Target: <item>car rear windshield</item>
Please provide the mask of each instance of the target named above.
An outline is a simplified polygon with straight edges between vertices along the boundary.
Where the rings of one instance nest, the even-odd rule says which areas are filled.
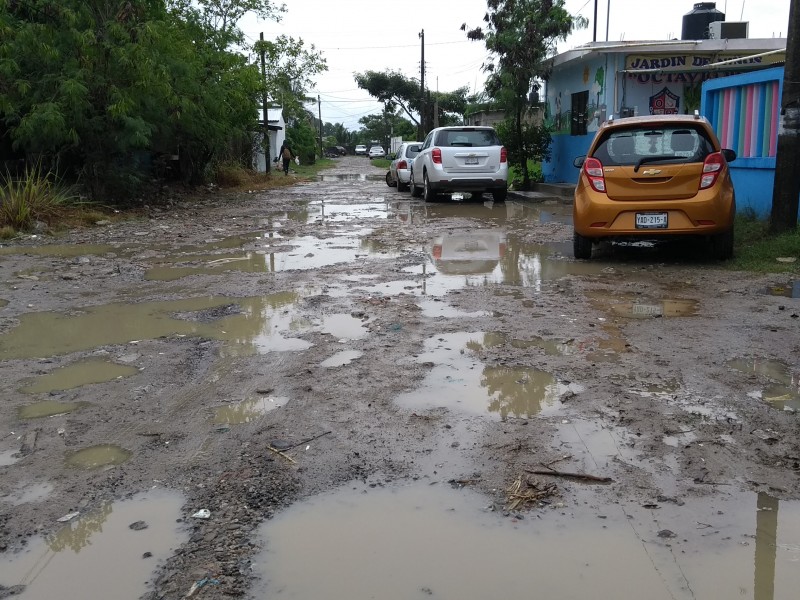
[[[499,146],[501,144],[494,130],[490,129],[471,129],[446,130],[442,130],[438,134],[434,145],[445,147],[478,147]]]
[[[708,155],[714,152],[714,145],[702,128],[689,127],[679,124],[663,126],[645,126],[634,128],[612,130],[603,137],[591,156],[598,159],[604,165],[632,165],[655,160],[665,163],[680,163],[703,162]]]

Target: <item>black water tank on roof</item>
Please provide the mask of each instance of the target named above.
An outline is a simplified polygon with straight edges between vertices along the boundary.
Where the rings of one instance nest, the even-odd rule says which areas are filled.
[[[716,9],[716,2],[703,2],[699,3],[695,3],[692,11],[683,16],[682,31],[681,40],[697,40],[709,38],[709,25],[713,22],[725,20],[725,14]]]

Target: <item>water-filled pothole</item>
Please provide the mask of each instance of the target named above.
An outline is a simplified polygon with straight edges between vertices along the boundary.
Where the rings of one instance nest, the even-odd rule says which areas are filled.
[[[688,317],[697,315],[699,303],[695,300],[683,299],[654,299],[626,294],[594,293],[589,294],[595,307],[616,316],[634,319]]]
[[[286,397],[268,396],[248,399],[228,405],[218,407],[215,411],[213,422],[216,424],[222,424],[231,425],[242,424],[251,422],[273,410],[285,405],[290,400]]]
[[[19,408],[17,412],[19,419],[30,419],[45,418],[73,412],[87,405],[86,403],[80,402],[61,402],[48,400],[34,403]]]
[[[800,543],[800,506],[795,502],[780,502],[763,494],[746,493],[711,499],[688,499],[680,504],[660,503],[658,509],[643,508],[640,503],[570,503],[557,510],[546,508],[534,514],[542,518],[507,519],[486,510],[490,500],[468,489],[457,490],[427,483],[379,489],[360,483],[299,503],[265,523],[260,530],[266,550],[253,561],[254,572],[261,576],[253,591],[255,597],[320,598],[379,598],[389,600],[436,598],[482,599],[499,597],[530,598],[533,589],[537,598],[613,598],[621,600],[673,600],[686,597],[690,588],[695,598],[790,598],[800,583]],[[774,590],[774,595],[764,595],[766,589]]]
[[[731,368],[742,373],[754,375],[767,379],[771,383],[764,388],[760,395],[762,399],[770,405],[781,410],[786,409],[800,411],[800,369],[794,369],[782,361],[757,358],[749,359],[735,359],[726,364]]]
[[[46,393],[77,388],[85,385],[106,382],[125,377],[129,377],[139,372],[137,368],[127,365],[120,365],[109,360],[97,359],[86,359],[58,369],[50,373],[36,378],[31,384],[24,387],[19,390],[25,393]]]
[[[766,288],[766,293],[773,296],[781,296],[795,299],[800,298],[800,280],[796,281],[791,281],[784,285],[774,285]]]
[[[132,452],[118,446],[109,444],[103,444],[89,447],[73,452],[68,453],[65,462],[68,466],[84,469],[96,469],[108,466],[114,466],[122,464],[128,461],[132,456]]]
[[[106,503],[96,509],[76,517],[53,535],[46,538],[36,538],[18,555],[0,557],[0,589],[25,586],[19,598],[27,600],[49,600],[55,598],[140,598],[148,591],[147,581],[156,569],[187,536],[176,522],[180,517],[183,499],[180,495],[162,490],[152,490],[131,499],[115,503]],[[133,530],[129,525],[142,520],[147,527]]]
[[[505,419],[509,417],[529,418],[541,412],[557,410],[560,406],[560,398],[571,387],[560,382],[551,374],[534,368],[497,365],[485,365],[475,353],[483,348],[495,346],[504,342],[503,336],[480,333],[455,333],[438,335],[425,341],[425,351],[417,359],[418,363],[433,365],[418,389],[399,395],[396,400],[402,407],[412,410],[423,410],[444,407],[471,414],[485,416],[490,415]]]
[[[326,368],[334,368],[344,366],[363,356],[363,351],[345,350],[335,354],[327,359],[320,363],[320,366]]]

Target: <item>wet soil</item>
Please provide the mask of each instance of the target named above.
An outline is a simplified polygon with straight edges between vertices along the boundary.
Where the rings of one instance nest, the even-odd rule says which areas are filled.
[[[288,529],[268,530],[273,518],[313,500],[332,525],[347,521],[336,490],[357,488],[357,497],[420,483],[471,495],[453,502],[478,527],[486,510],[508,523],[552,523],[542,542],[559,548],[565,559],[547,564],[545,595],[592,593],[591,570],[583,592],[573,573],[592,560],[568,548],[606,547],[615,539],[634,554],[644,546],[659,549],[626,563],[604,562],[605,586],[619,598],[641,597],[615,586],[632,571],[675,562],[680,551],[693,560],[739,546],[749,530],[712,538],[686,535],[680,528],[727,512],[733,528],[743,503],[759,514],[781,503],[789,539],[778,546],[792,562],[800,559],[796,502],[800,497],[800,303],[783,276],[730,272],[707,260],[704,247],[603,246],[593,261],[575,261],[571,254],[571,207],[557,203],[493,202],[475,198],[428,203],[389,187],[365,158],[344,157],[318,180],[266,193],[215,194],[165,210],[152,208],[148,217],[69,232],[56,238],[33,237],[0,246],[0,596],[20,592],[22,598],[83,598],[99,592],[65,590],[63,579],[25,562],[32,551],[46,560],[77,530],[99,531],[115,510],[160,532],[151,552],[135,546],[150,576],[120,580],[106,598],[272,597],[285,589],[322,598],[321,565],[337,551],[360,556],[345,544],[326,546],[342,532],[301,517]],[[687,566],[678,585],[640,573],[634,580],[665,587],[647,597],[714,598],[711,585]],[[294,538],[325,549],[303,569],[296,589],[285,566],[279,581],[267,565],[284,565],[291,551],[278,552]],[[448,584],[432,575],[400,597],[481,597],[492,593]],[[182,505],[177,517],[160,523],[140,494],[155,489]],[[403,514],[390,497],[376,496],[378,504],[356,510],[394,523]],[[107,579],[108,568],[87,560],[66,566],[74,579]],[[586,537],[599,518],[614,531],[634,530],[635,536]],[[430,517],[406,549],[423,548],[439,517]],[[375,588],[347,588],[330,597],[372,597]],[[491,559],[513,543],[502,536],[484,558],[491,573]],[[127,526],[106,547],[129,546]],[[458,552],[481,539],[478,535],[445,547]],[[707,568],[736,568],[743,556]],[[442,537],[464,529],[442,522]],[[756,600],[785,596],[748,591]],[[389,587],[388,574],[372,583]],[[572,531],[567,541],[552,532]]]

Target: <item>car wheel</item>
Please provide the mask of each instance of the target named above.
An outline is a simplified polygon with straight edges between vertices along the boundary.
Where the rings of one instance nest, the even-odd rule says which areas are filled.
[[[576,232],[574,232],[573,243],[573,254],[576,259],[590,259],[592,252],[592,242],[591,238],[584,237]]]
[[[390,187],[397,187],[398,183],[393,180],[391,176],[391,172],[389,171],[388,171],[385,178],[386,182],[386,184]]]
[[[507,195],[507,189],[497,189],[492,192],[494,202],[505,202]]]
[[[411,196],[417,198],[421,196],[422,192],[421,188],[416,186],[414,180],[413,171],[410,176],[409,185],[411,193]]]
[[[712,256],[717,260],[728,260],[733,257],[734,249],[734,230],[732,226],[729,230],[723,233],[712,236],[710,240],[711,250]]]
[[[428,176],[426,172],[423,175],[423,198],[424,202],[434,202],[437,196],[436,192],[431,188]]]

